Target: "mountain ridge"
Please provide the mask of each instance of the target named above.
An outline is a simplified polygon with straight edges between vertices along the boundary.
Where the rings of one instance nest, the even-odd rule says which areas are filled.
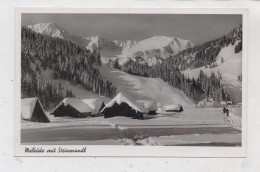
[[[74,43],[79,46],[84,47],[88,49],[93,52],[94,50],[99,51],[102,58],[113,58],[111,59],[119,58],[121,63],[122,62],[126,61],[129,57],[133,58],[137,56],[142,58],[142,59],[150,64],[158,63],[158,57],[159,59],[163,58],[164,59],[179,52],[183,50],[194,46],[195,44],[191,41],[173,37],[161,36],[155,36],[140,41],[130,40],[109,40],[105,38],[98,36],[94,36],[85,38],[71,34],[67,30],[60,26],[54,23],[39,23],[34,25],[28,25],[27,27],[31,29],[36,32],[50,36],[68,40]]]
[[[78,46],[85,47],[89,44],[89,42],[88,40],[76,35],[70,34],[67,30],[60,26],[55,23],[49,22],[51,23],[39,23],[32,25],[28,25],[27,27],[38,33],[46,35],[53,37],[56,37],[62,39],[68,40],[78,45]]]

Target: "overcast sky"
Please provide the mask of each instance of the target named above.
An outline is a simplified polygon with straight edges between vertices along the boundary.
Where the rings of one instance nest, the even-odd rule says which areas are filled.
[[[53,22],[64,28],[70,33],[84,37],[94,36],[98,35],[110,40],[125,40],[129,39],[138,41],[144,39],[157,35],[158,36],[165,36],[176,37],[193,41],[194,43],[198,44],[217,38],[226,34],[234,28],[239,26],[242,22],[242,15],[211,15],[205,14],[201,15],[196,14],[191,15],[177,14],[22,14],[22,24],[25,25],[46,22]]]

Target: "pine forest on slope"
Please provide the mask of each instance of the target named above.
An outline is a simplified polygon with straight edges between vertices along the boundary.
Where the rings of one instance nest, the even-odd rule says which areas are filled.
[[[52,82],[48,80],[45,80],[42,74],[42,70],[50,69],[54,71],[54,79],[61,79],[69,81],[74,85],[78,84],[82,85],[85,89],[107,97],[114,97],[116,94],[116,87],[112,85],[112,83],[102,78],[97,67],[101,65],[100,54],[94,51],[93,53],[86,49],[78,46],[69,41],[44,35],[37,33],[26,27],[22,27],[22,48],[21,52],[22,64],[22,75],[21,84],[22,98],[37,96],[45,107],[54,106],[65,97],[72,97],[74,96],[71,90],[64,90],[60,83]]]

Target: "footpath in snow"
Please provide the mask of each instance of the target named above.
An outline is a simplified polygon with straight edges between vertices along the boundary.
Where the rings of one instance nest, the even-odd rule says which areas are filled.
[[[241,130],[242,128],[242,108],[240,107],[233,107],[228,109],[230,110],[229,115],[230,116],[227,116],[223,114],[224,121],[228,122],[230,126],[231,125],[234,128]]]

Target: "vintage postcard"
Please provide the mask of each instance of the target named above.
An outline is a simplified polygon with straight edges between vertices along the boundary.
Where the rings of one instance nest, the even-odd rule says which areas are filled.
[[[247,115],[247,10],[243,9],[120,9],[67,8],[16,8],[15,99],[15,156],[144,156],[177,157],[246,157]]]

